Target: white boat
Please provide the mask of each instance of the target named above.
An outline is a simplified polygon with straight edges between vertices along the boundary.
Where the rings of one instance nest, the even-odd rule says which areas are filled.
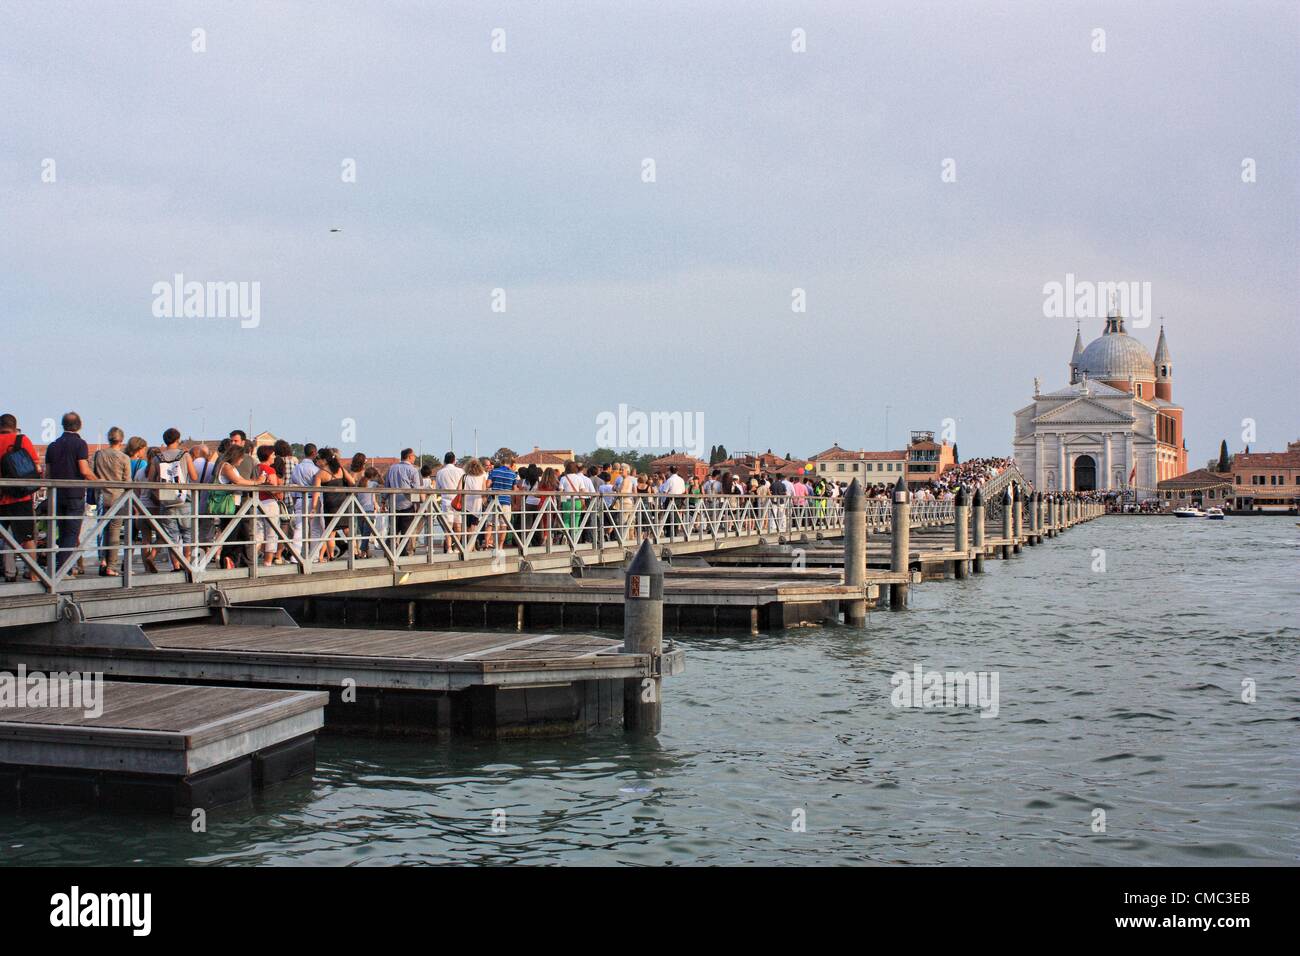
[[[1194,507],[1184,507],[1173,510],[1173,516],[1182,518],[1203,517],[1205,513]]]
[[[1204,515],[1207,519],[1216,520],[1225,520],[1225,515],[1222,508],[1212,507],[1207,509]]]

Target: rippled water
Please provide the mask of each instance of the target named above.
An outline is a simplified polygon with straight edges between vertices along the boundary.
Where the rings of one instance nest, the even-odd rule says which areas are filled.
[[[212,811],[207,834],[191,834],[187,820],[50,813],[0,814],[0,863],[392,864],[406,862],[661,863],[1294,864],[1300,853],[1300,681],[1296,519],[1272,516],[1213,522],[1159,518],[1110,518],[1084,525],[1009,562],[991,561],[984,577],[920,585],[908,613],[875,612],[865,631],[818,627],[763,636],[687,636],[687,674],[667,681],[663,733],[655,742],[633,743],[620,732],[558,741],[438,745],[322,737],[315,776],[264,793],[253,805]],[[901,710],[890,706],[890,675],[919,663],[931,669],[998,672],[999,716],[982,719],[975,710]],[[1243,703],[1243,680],[1255,681],[1257,700]],[[1096,808],[1106,811],[1105,833],[1092,832]],[[493,833],[493,810],[504,810],[504,833]],[[806,832],[793,832],[796,811],[804,812]],[[1105,571],[1092,570],[1104,548]]]

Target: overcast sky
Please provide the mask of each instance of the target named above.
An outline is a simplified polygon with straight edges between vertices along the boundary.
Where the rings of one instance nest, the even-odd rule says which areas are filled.
[[[4,322],[1,404],[32,431],[70,407],[83,413],[90,438],[114,424],[154,440],[167,425],[215,435],[247,424],[295,439],[340,444],[343,419],[356,421],[356,449],[387,456],[406,444],[441,452],[454,418],[457,450],[511,448],[595,446],[597,414],[629,407],[704,414],[704,443],[808,455],[831,444],[878,449],[954,418],[961,455],[1009,454],[1014,410],[1029,402],[1035,375],[1050,389],[1065,384],[1075,321],[1044,316],[1044,283],[1066,279],[1148,281],[1166,323],[1192,466],[1240,440],[1242,418],[1257,421],[1256,449],[1279,448],[1299,434],[1298,4],[1280,3],[646,3],[32,3],[9,0],[0,9],[0,307]],[[181,273],[187,280],[260,283],[260,321],[154,316],[154,284]],[[792,313],[792,289],[806,290],[807,313]],[[1154,350],[1158,321],[1135,333]],[[806,31],[806,53],[792,51],[793,30]],[[1083,321],[1085,342],[1102,332],[1098,319]],[[505,289],[505,312],[493,312],[493,289]],[[955,160],[956,181],[942,181],[944,160]],[[1256,182],[1243,182],[1244,159],[1254,160]]]

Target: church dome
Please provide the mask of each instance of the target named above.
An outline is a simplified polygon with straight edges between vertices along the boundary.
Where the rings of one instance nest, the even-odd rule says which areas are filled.
[[[1123,331],[1122,320],[1118,323],[1111,319],[1104,334],[1087,345],[1077,360],[1078,373],[1086,373],[1089,379],[1107,382],[1127,382],[1130,377],[1139,382],[1155,382],[1155,366],[1151,354],[1141,342]]]

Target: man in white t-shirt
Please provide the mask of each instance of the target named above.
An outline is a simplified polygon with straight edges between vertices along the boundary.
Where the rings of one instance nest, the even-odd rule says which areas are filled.
[[[685,482],[683,478],[677,473],[677,467],[674,465],[669,467],[669,473],[659,487],[659,492],[663,495],[667,496],[671,495],[675,496],[684,494],[686,489]]]
[[[437,488],[444,491],[455,491],[461,489],[465,471],[456,464],[456,456],[450,451],[444,455],[444,465],[439,469],[434,478],[434,483]],[[441,506],[444,517],[453,533],[459,534],[462,530],[460,514],[452,508],[454,494],[444,494],[441,498]],[[443,548],[445,552],[449,550],[450,540],[444,537]]]
[[[660,485],[658,490],[662,496],[661,502],[667,511],[668,519],[665,526],[670,539],[675,536],[682,502],[677,499],[686,493],[686,485],[684,480],[677,472],[677,466],[671,465],[667,476]]]

